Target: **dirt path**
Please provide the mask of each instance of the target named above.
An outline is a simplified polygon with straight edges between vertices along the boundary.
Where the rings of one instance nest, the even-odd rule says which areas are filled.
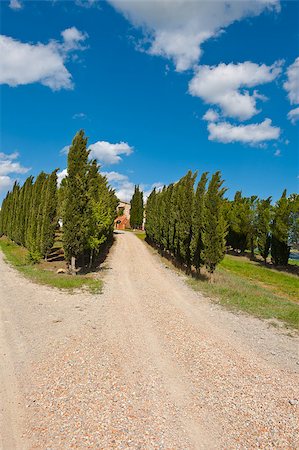
[[[292,338],[257,319],[231,314],[190,290],[176,273],[166,268],[147,246],[130,233],[119,234],[105,265],[105,285],[103,295],[76,294],[71,295],[31,283],[5,264],[0,254],[0,291],[1,313],[0,332],[1,376],[0,441],[4,450],[22,449],[128,449],[237,449],[267,448],[294,449],[298,446],[298,351],[298,338]]]

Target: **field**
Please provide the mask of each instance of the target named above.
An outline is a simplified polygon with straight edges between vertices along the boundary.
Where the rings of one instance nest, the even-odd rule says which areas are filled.
[[[7,261],[26,277],[37,283],[47,285],[61,289],[72,291],[76,289],[86,289],[93,293],[101,293],[102,281],[98,279],[94,279],[91,275],[82,275],[72,276],[65,274],[57,274],[56,269],[62,266],[66,266],[64,262],[54,264],[50,262],[43,262],[36,264],[30,263],[28,259],[28,250],[23,247],[17,245],[3,236],[0,240],[0,247],[4,254]],[[55,241],[54,247],[59,248],[59,241]]]

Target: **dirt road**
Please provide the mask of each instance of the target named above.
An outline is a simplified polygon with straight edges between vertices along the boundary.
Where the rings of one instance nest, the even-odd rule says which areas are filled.
[[[1,311],[0,334],[1,367],[0,380],[0,432],[2,449],[122,449],[247,449],[258,448],[293,449],[298,448],[298,355],[298,340],[254,318],[229,313],[191,290],[185,284],[183,278],[164,266],[157,256],[131,233],[117,234],[116,242],[105,264],[105,282],[103,294],[93,296],[89,294],[68,294],[29,282],[6,264],[0,254],[0,291]]]

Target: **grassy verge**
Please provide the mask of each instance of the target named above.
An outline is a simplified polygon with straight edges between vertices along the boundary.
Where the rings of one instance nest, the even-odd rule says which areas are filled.
[[[26,277],[37,283],[47,285],[61,289],[65,289],[72,291],[76,289],[86,289],[95,294],[101,292],[102,284],[102,280],[97,280],[86,275],[71,276],[66,274],[58,274],[50,270],[44,269],[37,264],[33,265],[29,263],[27,258],[28,252],[25,248],[17,245],[5,238],[0,238],[0,248],[3,252],[7,261]]]
[[[299,280],[298,276],[282,272],[265,267],[244,257],[227,255],[217,269],[212,284],[204,274],[200,279],[188,277],[187,282],[194,290],[199,291],[205,294],[214,301],[233,311],[241,311],[263,319],[269,319],[275,326],[277,320],[289,328],[299,329],[299,306],[298,302],[299,284]],[[165,265],[174,267],[167,259],[163,258]],[[140,236],[141,240],[145,238]]]
[[[146,234],[144,231],[134,231],[134,234],[141,240],[145,240]]]
[[[213,284],[206,280],[188,278],[187,282],[193,289],[204,293],[217,302],[232,310],[245,312],[260,318],[279,320],[287,326],[292,328],[299,329],[299,305],[292,301],[273,292],[268,288],[263,287],[248,277],[233,273],[226,269],[218,267]]]
[[[258,284],[262,287],[269,290],[273,293],[275,293],[290,300],[299,301],[298,295],[299,291],[299,280],[297,276],[265,267],[258,263],[254,262],[242,257],[235,257],[227,254],[222,262],[221,261],[220,267],[247,280]]]

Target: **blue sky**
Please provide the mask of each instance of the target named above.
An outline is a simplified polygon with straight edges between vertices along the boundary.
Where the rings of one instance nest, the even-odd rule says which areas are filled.
[[[299,53],[299,2],[280,2],[276,0],[191,2],[187,0],[130,1],[111,0],[107,3],[91,0],[65,1],[12,1],[1,1],[1,54],[0,71],[1,95],[0,200],[16,178],[21,182],[30,174],[36,175],[42,170],[51,171],[59,166],[63,176],[66,165],[66,149],[78,129],[83,128],[88,136],[92,155],[98,158],[104,171],[122,199],[129,200],[134,184],[140,184],[147,193],[155,185],[167,184],[180,178],[188,169],[213,172],[221,169],[230,198],[239,189],[246,195],[272,196],[276,201],[285,187],[289,193],[297,191],[298,183]]]

